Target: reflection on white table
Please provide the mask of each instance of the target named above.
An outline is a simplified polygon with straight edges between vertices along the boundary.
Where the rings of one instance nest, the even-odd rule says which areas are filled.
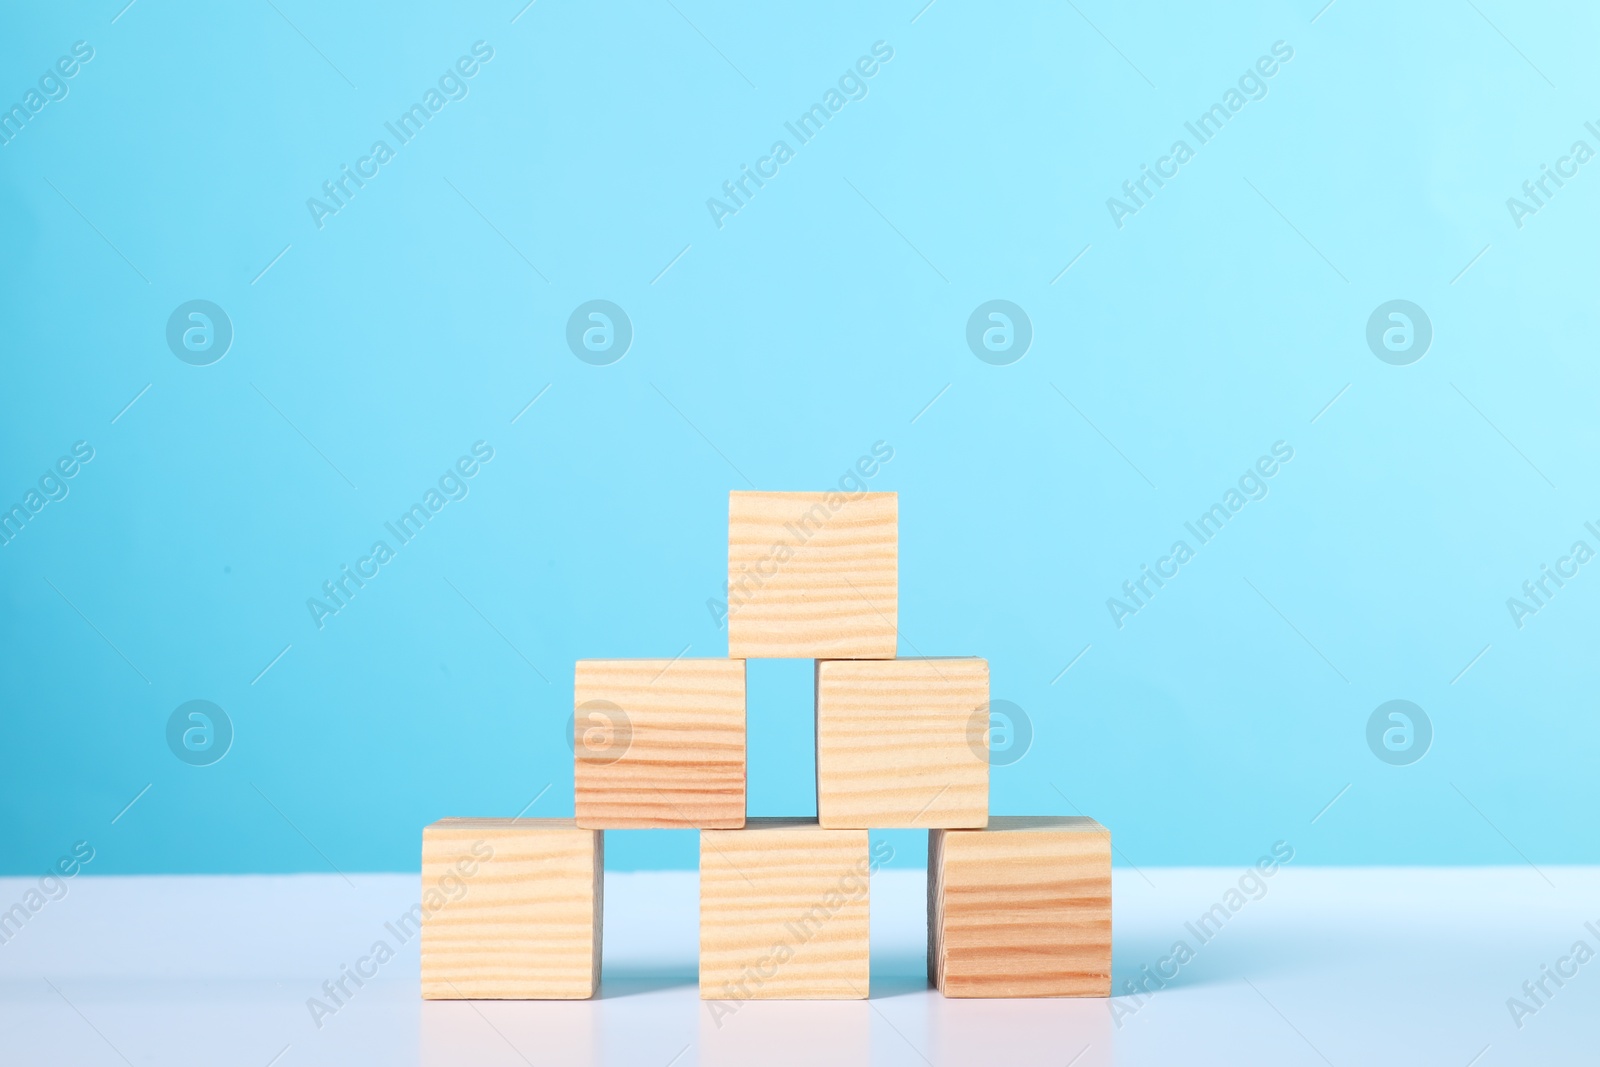
[[[609,874],[606,885],[603,995],[590,1002],[427,1002],[419,999],[417,940],[402,941],[388,925],[418,898],[415,875],[80,878],[20,924],[0,924],[0,1059],[9,1064],[298,1066],[316,1064],[622,1064],[652,1067],[735,1064],[991,1064],[1090,1067],[1128,1063],[1436,1064],[1481,1067],[1503,1064],[1596,1062],[1594,1023],[1600,1016],[1600,959],[1576,963],[1575,943],[1600,950],[1600,868],[1284,870],[1238,908],[1216,913],[1241,872],[1218,869],[1115,871],[1115,998],[1106,1000],[947,1001],[925,984],[925,883],[917,872],[881,871],[872,881],[873,985],[869,1001],[750,1002],[713,1013],[697,994],[697,877],[691,872]],[[0,909],[21,900],[36,881],[0,878]],[[1572,973],[1556,985],[1541,967]],[[1513,1018],[1512,998],[1532,1009]],[[1128,994],[1130,981],[1152,992]]]

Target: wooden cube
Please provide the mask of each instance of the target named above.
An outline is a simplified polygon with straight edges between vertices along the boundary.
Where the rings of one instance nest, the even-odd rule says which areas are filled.
[[[897,494],[893,493],[797,492],[734,492],[730,494],[728,609],[729,656],[737,658],[889,658],[895,656],[897,640],[898,576]]]
[[[480,819],[444,818],[423,831],[421,921],[421,991],[425,999],[582,999],[594,996],[599,984],[602,938],[603,837],[600,832],[578,828],[570,819]]]
[[[929,851],[929,977],[946,997],[1105,997],[1111,994],[1111,887],[1109,831],[1094,820],[1080,817],[993,817],[985,830],[930,830]]]
[[[742,830],[704,830],[700,836],[700,941],[699,984],[701,999],[723,1001],[733,1011],[743,1001],[774,999],[865,999],[869,988],[869,850],[866,830],[825,830],[813,819],[754,818]]]
[[[983,827],[988,819],[989,674],[987,661],[977,658],[818,661],[815,676],[817,809],[824,827],[879,828]]]
[[[681,659],[673,660],[586,660],[576,663],[574,729],[576,823],[584,828],[734,828],[744,825],[746,808],[746,690],[744,661],[735,659]]]

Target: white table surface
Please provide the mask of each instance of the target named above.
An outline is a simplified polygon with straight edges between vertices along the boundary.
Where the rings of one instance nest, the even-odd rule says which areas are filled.
[[[77,877],[0,948],[0,1062],[7,1064],[185,1064],[296,1067],[312,1064],[617,1064],[683,1067],[696,1064],[1044,1064],[1088,1067],[1116,1063],[1497,1065],[1600,1062],[1600,958],[1589,961],[1517,1028],[1505,1003],[1582,940],[1599,951],[1600,867],[1490,869],[1283,869],[1204,946],[1185,927],[1234,885],[1241,872],[1225,869],[1117,869],[1114,893],[1116,987],[1185,939],[1196,953],[1165,991],[1110,1000],[947,1001],[925,986],[925,885],[917,872],[881,871],[872,878],[873,983],[868,1002],[749,1002],[731,1016],[713,1020],[695,985],[697,878],[692,872],[610,874],[606,882],[604,981],[601,997],[589,1002],[422,1002],[415,938],[318,1028],[306,1002],[387,933],[383,924],[416,903],[416,876]],[[0,909],[20,900],[35,880],[0,878]]]

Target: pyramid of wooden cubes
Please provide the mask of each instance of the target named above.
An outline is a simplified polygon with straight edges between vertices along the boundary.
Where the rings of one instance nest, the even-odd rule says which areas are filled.
[[[700,830],[700,994],[710,1000],[866,998],[869,988],[870,828],[928,830],[928,977],[947,997],[1109,996],[1111,952],[1110,838],[1107,829],[1087,817],[989,815],[989,668],[981,657],[898,658],[898,500],[893,492],[735,492],[729,505],[728,659],[587,660],[576,663],[574,691],[574,819],[445,819],[423,830],[422,996],[432,999],[552,999],[592,997],[600,981],[604,830],[628,828],[692,828]],[[747,818],[747,658],[814,659],[817,817]]]

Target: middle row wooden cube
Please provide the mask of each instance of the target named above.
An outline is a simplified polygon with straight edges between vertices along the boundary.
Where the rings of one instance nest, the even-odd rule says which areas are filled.
[[[574,724],[575,825],[590,829],[635,828],[736,828],[744,825],[746,809],[746,679],[743,659],[583,660],[576,664]]]
[[[823,828],[982,828],[988,820],[989,671],[987,662],[979,658],[925,658],[919,659],[817,661],[815,679],[817,812]]]
[[[817,661],[815,679],[817,812],[820,825],[828,829],[984,827],[988,813],[988,664],[976,658]],[[574,729],[576,822],[580,828],[738,828],[745,824],[747,785],[746,677],[744,660],[681,659],[671,660],[580,660],[576,667]]]

